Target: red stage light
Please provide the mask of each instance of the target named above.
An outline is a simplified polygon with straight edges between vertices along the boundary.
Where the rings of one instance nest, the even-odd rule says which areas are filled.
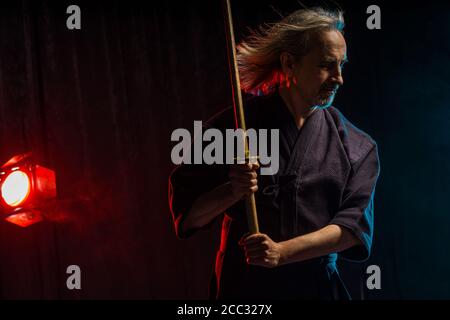
[[[43,212],[40,208],[45,200],[56,198],[56,190],[55,175],[54,171],[36,164],[32,161],[31,153],[15,156],[0,168],[0,205],[3,211],[8,216],[4,219],[8,221],[21,226],[27,226],[42,220],[42,216]]]
[[[30,193],[31,184],[28,175],[24,172],[20,170],[17,170],[10,173],[4,180],[1,187],[1,195],[6,204],[12,207],[17,207],[26,200]]]

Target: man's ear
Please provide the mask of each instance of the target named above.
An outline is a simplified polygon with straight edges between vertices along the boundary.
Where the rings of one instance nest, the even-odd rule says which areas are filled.
[[[284,74],[289,78],[291,78],[293,74],[294,62],[295,62],[294,58],[291,53],[286,52],[282,52],[280,55],[280,60],[281,68]]]

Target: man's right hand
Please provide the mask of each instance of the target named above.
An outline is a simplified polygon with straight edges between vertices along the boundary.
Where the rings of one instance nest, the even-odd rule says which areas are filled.
[[[230,181],[225,183],[214,189],[202,195],[196,199],[180,227],[181,233],[186,233],[189,229],[202,227],[209,223],[216,217],[224,212],[238,201],[258,190],[257,183],[257,175],[256,171],[259,167],[259,164],[241,164],[231,165],[229,173],[229,177]]]
[[[257,181],[257,174],[256,170],[260,167],[258,163],[253,164],[249,163],[244,164],[235,164],[230,166],[229,176],[231,184],[231,188],[233,196],[237,199],[241,199],[256,192],[258,190]]]

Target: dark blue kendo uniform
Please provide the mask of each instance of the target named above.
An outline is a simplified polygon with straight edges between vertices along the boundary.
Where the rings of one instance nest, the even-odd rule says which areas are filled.
[[[275,175],[258,175],[258,190],[255,194],[260,231],[278,242],[316,231],[330,224],[334,224],[347,228],[363,243],[341,252],[339,256],[361,262],[369,257],[373,233],[373,201],[376,183],[379,173],[379,162],[376,143],[365,133],[355,127],[334,107],[316,110],[306,120],[302,128],[298,129],[292,116],[280,96],[277,92],[268,96],[256,97],[247,102],[245,108],[247,128],[280,129],[279,170]],[[217,253],[215,269],[210,296],[222,299],[231,298],[319,299],[345,299],[350,298],[337,272],[335,254],[273,268],[247,265],[244,253],[238,242],[248,230],[244,204],[242,200],[224,212],[222,219],[222,235],[220,249]],[[181,234],[179,225],[197,197],[228,181],[228,165],[181,165],[170,176],[170,191],[171,207],[179,238],[189,237],[198,230],[191,230]],[[207,126],[220,129],[234,128],[234,115],[232,109],[227,109],[210,121]]]

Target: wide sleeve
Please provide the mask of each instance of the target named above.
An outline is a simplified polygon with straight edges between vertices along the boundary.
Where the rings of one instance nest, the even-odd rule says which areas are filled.
[[[329,224],[335,224],[347,228],[361,241],[361,245],[354,246],[339,253],[340,257],[350,260],[359,261],[363,261],[368,259],[370,255],[373,235],[374,217],[374,201],[375,189],[380,170],[378,153],[376,144],[374,144],[370,150],[353,165],[351,173],[344,191],[342,204],[332,220]]]
[[[210,223],[200,228],[192,228],[183,232],[181,225],[186,217],[192,206],[199,196],[214,189],[227,181],[227,171],[225,165],[182,165],[175,168],[169,178],[169,203],[175,227],[175,232],[180,239],[184,239],[191,236],[201,229],[209,229],[217,219],[213,219]]]
[[[178,237],[182,239],[190,237],[198,231],[202,229],[204,230],[209,229],[219,216],[214,219],[208,224],[200,228],[185,230],[184,233],[181,227],[183,222],[195,201],[203,194],[214,189],[228,181],[228,173],[229,167],[225,164],[182,164],[174,169],[169,178],[169,203],[175,227],[175,231]],[[204,124],[203,128],[203,132],[210,128],[218,129],[223,133],[228,126],[233,126],[233,109],[227,108],[215,115]]]

